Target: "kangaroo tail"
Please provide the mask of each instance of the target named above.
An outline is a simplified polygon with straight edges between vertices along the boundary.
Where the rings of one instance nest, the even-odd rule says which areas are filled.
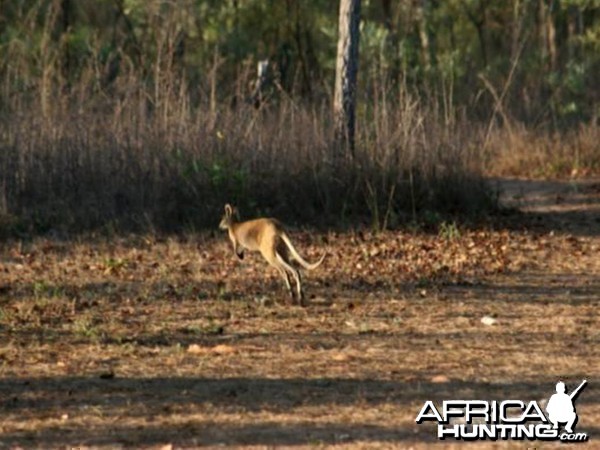
[[[317,268],[323,261],[326,255],[324,254],[318,261],[314,263],[310,263],[303,259],[294,247],[288,236],[284,232],[281,235],[282,240],[284,241],[290,252],[293,258],[303,267],[308,270],[313,270]]]

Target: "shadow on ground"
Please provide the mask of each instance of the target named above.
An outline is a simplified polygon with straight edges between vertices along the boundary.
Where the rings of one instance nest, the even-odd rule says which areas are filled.
[[[576,235],[589,236],[597,236],[600,232],[600,179],[578,180],[528,180],[505,178],[495,178],[489,180],[489,185],[497,194],[501,206],[521,212],[515,221],[519,228],[546,231],[568,232]]]
[[[277,420],[278,413],[284,415],[304,407],[339,408],[345,406],[367,409],[381,404],[416,405],[413,412],[416,418],[421,405],[428,400],[439,402],[452,399],[520,399],[525,401],[546,399],[551,393],[556,380],[550,379],[505,384],[457,381],[442,384],[418,381],[406,382],[369,379],[331,379],[175,378],[98,379],[82,377],[58,377],[54,378],[21,378],[0,380],[0,394],[4,400],[0,407],[1,416],[23,414],[24,421],[29,410],[35,409],[37,415],[67,414],[69,418],[60,424],[30,431],[13,431],[2,436],[2,445],[25,446],[42,442],[56,446],[120,444],[130,446],[167,442],[178,445],[268,445],[333,444],[345,441],[372,441],[385,442],[434,441],[435,435],[430,427],[411,424],[397,427],[372,423],[337,423],[302,420]],[[78,411],[96,411],[102,419],[102,425],[95,427],[76,422]],[[248,424],[223,421],[223,412],[239,417],[268,412],[268,419],[255,420]],[[214,407],[220,408],[221,420],[196,419],[193,411],[205,411]],[[577,406],[600,402],[600,391],[590,389],[581,396]],[[186,417],[179,422],[172,421],[180,413]],[[599,431],[581,428],[594,435]]]

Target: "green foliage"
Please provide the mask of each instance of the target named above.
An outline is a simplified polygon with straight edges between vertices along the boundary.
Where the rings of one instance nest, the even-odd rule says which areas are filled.
[[[36,300],[39,300],[56,297],[63,295],[62,288],[57,286],[51,285],[44,281],[36,281],[33,285],[33,293]]]
[[[449,222],[443,221],[439,226],[439,230],[438,234],[440,238],[450,241],[456,240],[456,239],[460,238],[461,233],[455,221]]]
[[[86,316],[82,316],[74,320],[71,327],[74,334],[82,338],[88,339],[94,341],[96,341],[100,336],[100,331],[95,322],[96,322],[93,318]]]
[[[12,92],[30,91],[33,86],[53,80],[60,85],[76,86],[79,81],[97,77],[97,85],[106,88],[131,75],[139,76],[143,83],[163,89],[174,70],[186,79],[197,100],[201,102],[210,82],[219,82],[218,96],[249,95],[257,61],[267,58],[271,61],[271,77],[292,94],[312,97],[330,94],[333,79],[337,32],[337,2],[314,0],[308,3],[297,0],[279,1],[256,0],[240,1],[188,0],[181,2],[155,0],[22,2],[4,2],[0,19],[0,77]],[[581,94],[597,90],[594,75],[600,66],[600,3],[587,0],[565,0],[548,7],[546,2],[459,0],[437,1],[430,0],[421,2],[390,2],[388,11],[384,6],[388,2],[364,1],[361,29],[361,91],[368,91],[383,75],[394,82],[404,78],[429,93],[438,89],[439,83],[450,80],[455,104],[475,105],[474,113],[493,106],[493,99],[475,76],[482,71],[498,91],[506,81],[509,69],[519,47],[525,47],[505,105],[519,118],[556,119],[564,116],[569,124],[576,118],[586,120],[594,114],[596,96]],[[558,61],[555,67],[550,67],[548,36],[550,24],[553,30]],[[554,106],[550,111],[546,108],[549,98]]]
[[[207,158],[196,155],[191,155],[181,149],[173,151],[173,160],[175,164],[175,176],[182,182],[177,184],[177,192],[178,202],[189,204],[189,213],[183,221],[193,221],[207,206],[219,211],[224,203],[231,202],[243,207],[254,206],[250,199],[249,190],[250,175],[247,169],[242,167],[226,157]],[[198,198],[204,198],[202,205],[197,203]]]

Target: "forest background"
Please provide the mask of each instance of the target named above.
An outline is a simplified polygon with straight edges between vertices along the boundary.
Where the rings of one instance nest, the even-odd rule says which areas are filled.
[[[356,149],[351,158],[336,157],[331,108],[334,83],[339,3],[326,0],[181,0],[1,0],[0,11],[0,236],[61,232],[140,230],[180,231],[215,227],[224,202],[236,203],[247,214],[274,214],[292,223],[331,224],[367,223],[378,229],[460,213],[485,214],[497,207],[497,196],[485,181],[489,176],[572,177],[597,173],[600,168],[599,140],[600,4],[597,0],[463,0],[363,1],[360,31]],[[268,61],[267,72],[260,78],[256,66]]]

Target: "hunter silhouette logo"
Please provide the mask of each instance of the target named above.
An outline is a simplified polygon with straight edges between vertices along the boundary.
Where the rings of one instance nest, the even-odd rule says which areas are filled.
[[[587,383],[587,379],[583,381],[571,394],[567,395],[565,392],[565,384],[561,381],[556,384],[556,394],[552,395],[548,402],[546,410],[548,413],[548,417],[553,424],[553,429],[559,429],[559,423],[566,423],[565,430],[568,433],[573,433],[573,428],[577,421],[577,416],[573,402]]]
[[[486,400],[444,400],[439,408],[431,401],[426,401],[415,420],[418,425],[427,421],[437,422],[437,437],[442,440],[449,438],[460,440],[525,440],[558,440],[568,442],[583,442],[589,440],[586,433],[573,431],[578,419],[574,402],[588,382],[584,379],[581,384],[568,395],[565,384],[560,380],[556,385],[556,393],[551,396],[546,405],[546,415],[537,401],[526,402],[519,400],[490,401]],[[564,424],[564,430],[560,430],[560,424]]]

